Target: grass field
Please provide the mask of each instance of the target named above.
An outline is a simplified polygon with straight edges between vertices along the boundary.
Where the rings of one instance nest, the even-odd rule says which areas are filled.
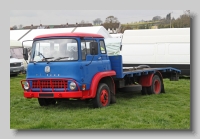
[[[169,81],[168,79],[164,79],[165,89],[165,93],[157,95],[147,95],[143,96],[138,92],[125,93],[119,92],[121,93],[116,94],[117,103],[111,105],[105,108],[100,109],[96,109],[92,108],[92,104],[87,104],[83,101],[70,101],[63,103],[57,104],[54,106],[44,107],[40,107],[38,103],[37,99],[25,99],[23,96],[23,91],[21,87],[20,80],[25,79],[25,75],[21,74],[16,77],[10,77],[10,129],[121,129],[130,129],[134,130],[143,129],[171,129],[169,130],[179,129],[181,130],[190,129],[190,79],[181,79],[178,81]]]

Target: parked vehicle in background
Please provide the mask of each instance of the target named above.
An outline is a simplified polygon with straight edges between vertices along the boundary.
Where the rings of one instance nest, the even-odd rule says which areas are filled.
[[[15,75],[16,76],[20,73],[24,72],[24,66],[22,60],[15,58],[11,55],[11,51],[10,54],[10,75]]]
[[[11,67],[19,68],[19,64],[12,64],[15,63],[20,63],[18,62],[22,63],[23,69],[20,68],[20,71],[19,70],[18,68],[17,73],[18,71],[20,72],[26,73],[27,67],[27,65],[28,61],[24,60],[23,55],[23,50],[22,43],[20,41],[14,40],[10,40],[10,63],[11,61],[10,66]],[[13,70],[11,71],[17,71],[15,70],[17,69]],[[15,74],[15,72],[11,73],[14,74]]]
[[[148,65],[153,68],[156,67],[167,67],[171,66],[175,68],[177,68],[181,70],[181,75],[191,76],[190,75],[190,28],[168,28],[164,29],[151,29],[129,30],[125,30],[123,36],[122,41],[122,45],[120,53],[123,57],[123,66],[126,67],[131,67],[136,66],[139,64]]]

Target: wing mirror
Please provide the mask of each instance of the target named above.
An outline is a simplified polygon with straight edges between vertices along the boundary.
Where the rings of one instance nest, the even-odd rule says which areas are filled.
[[[23,56],[25,60],[28,60],[28,49],[27,48],[23,48]]]
[[[98,53],[98,43],[96,42],[90,42],[90,54],[93,55],[97,55]]]

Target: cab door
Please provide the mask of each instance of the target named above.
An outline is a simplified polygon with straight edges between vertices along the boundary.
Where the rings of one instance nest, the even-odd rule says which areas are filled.
[[[96,40],[92,39],[93,40],[89,39],[83,39],[85,40],[81,40],[81,67],[82,75],[81,79],[82,83],[85,83],[89,85],[91,83],[92,79],[96,73],[104,71],[104,66],[102,60],[101,54],[99,53],[96,55],[91,55],[90,52],[90,42],[94,41],[98,41],[95,39]]]

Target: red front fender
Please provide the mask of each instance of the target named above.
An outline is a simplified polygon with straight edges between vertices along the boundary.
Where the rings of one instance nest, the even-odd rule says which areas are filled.
[[[96,92],[99,82],[103,77],[107,77],[116,75],[116,72],[113,70],[110,71],[102,72],[97,73],[94,77],[93,77],[90,89],[90,98],[94,98],[96,96]]]

